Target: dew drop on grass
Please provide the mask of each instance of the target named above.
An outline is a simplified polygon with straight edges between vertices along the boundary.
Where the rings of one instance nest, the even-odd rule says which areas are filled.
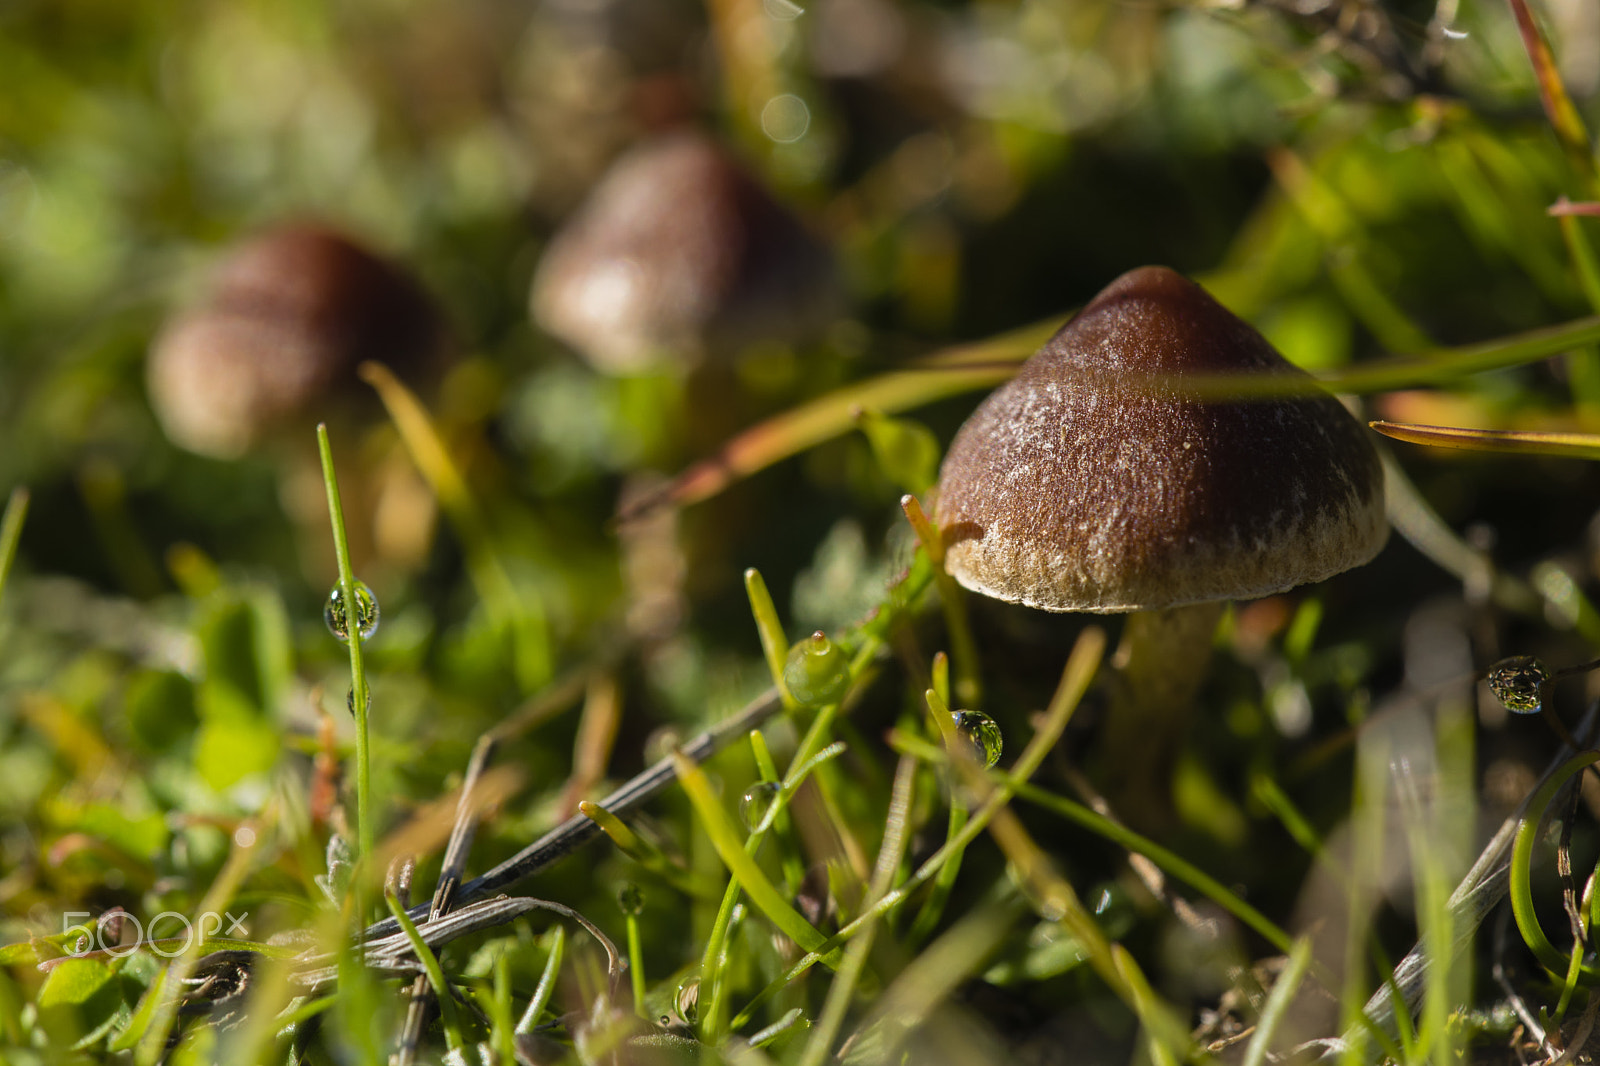
[[[625,915],[636,916],[642,913],[644,905],[644,895],[639,886],[631,882],[622,884],[617,896],[618,906]]]
[[[966,710],[952,712],[952,721],[957,733],[970,745],[973,756],[987,768],[992,768],[1000,759],[1003,749],[1003,737],[999,726],[992,718],[982,712]]]
[[[1544,684],[1549,678],[1548,670],[1538,658],[1531,656],[1513,656],[1498,661],[1490,667],[1487,678],[1490,688],[1510,712],[1521,714],[1539,713],[1541,707],[1541,692]]]
[[[788,653],[783,673],[784,684],[797,702],[805,706],[821,706],[836,702],[843,697],[850,684],[850,655],[842,648],[820,631],[794,644]]]
[[[740,802],[740,814],[747,828],[754,831],[765,819],[780,790],[779,784],[772,782],[758,782],[746,790]]]
[[[353,587],[354,598],[356,602],[355,621],[362,641],[370,640],[378,627],[380,614],[378,602],[370,590],[364,583],[357,581]],[[335,583],[324,605],[324,620],[330,632],[342,642],[349,643],[351,630],[350,613],[346,607],[341,586]]]

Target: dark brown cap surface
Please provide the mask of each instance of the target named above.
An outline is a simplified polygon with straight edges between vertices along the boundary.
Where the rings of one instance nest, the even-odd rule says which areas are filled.
[[[618,159],[583,207],[548,246],[533,283],[530,307],[539,326],[575,347],[596,366],[609,371],[633,371],[673,358],[690,361],[706,354],[724,354],[763,336],[789,342],[828,325],[839,300],[831,255],[724,150],[699,132],[678,131],[646,142]]]
[[[957,433],[942,466],[936,515],[947,543],[947,568],[965,587],[998,598],[1056,611],[1122,612],[1222,599],[1259,597],[1324,578],[1372,559],[1386,540],[1381,466],[1364,430],[1333,397],[1204,402],[1181,392],[1184,375],[1251,372],[1304,377],[1259,334],[1184,277],[1164,267],[1144,267],[1119,277],[982,404]]]

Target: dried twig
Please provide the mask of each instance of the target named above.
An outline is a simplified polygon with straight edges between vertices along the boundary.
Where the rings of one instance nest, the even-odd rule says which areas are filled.
[[[597,823],[581,814],[566,820],[508,859],[477,878],[461,884],[456,894],[459,902],[478,900],[546,869],[602,833]],[[734,716],[692,738],[679,750],[691,761],[699,764],[782,711],[782,703],[776,688],[770,688]],[[671,756],[655,763],[599,802],[601,807],[619,816],[644,804],[676,781]],[[374,923],[364,931],[366,942],[393,935],[399,927],[392,918]],[[425,920],[430,908],[421,905],[408,912],[418,922]]]

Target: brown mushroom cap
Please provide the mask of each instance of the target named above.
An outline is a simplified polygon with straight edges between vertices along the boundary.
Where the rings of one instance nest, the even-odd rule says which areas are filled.
[[[533,283],[530,301],[533,317],[543,329],[572,345],[600,370],[633,372],[672,359],[690,363],[704,355],[726,355],[757,339],[795,340],[817,332],[834,318],[839,292],[831,256],[818,241],[715,141],[695,131],[678,131],[644,142],[619,158],[580,209],[547,247]]]
[[[1381,465],[1363,429],[1332,396],[1205,402],[1160,385],[1160,377],[1250,371],[1305,378],[1258,333],[1189,280],[1165,267],[1143,267],[1114,280],[970,417],[954,439],[942,466],[936,514],[948,546],[946,567],[965,587],[1000,599],[1055,611],[1124,612],[1215,600],[1264,596],[1327,577],[1370,560],[1387,540]]]
[[[220,458],[241,456],[268,428],[326,398],[330,391],[355,384],[354,369],[363,359],[380,359],[404,375],[428,368],[441,351],[444,325],[430,297],[409,274],[332,229],[302,222],[273,228],[240,244],[213,269],[205,302],[172,316],[154,343],[146,370],[151,402],[169,438],[191,451]]]

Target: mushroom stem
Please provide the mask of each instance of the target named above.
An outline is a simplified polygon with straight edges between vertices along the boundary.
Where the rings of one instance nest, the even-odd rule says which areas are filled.
[[[1178,754],[1183,749],[1195,696],[1205,676],[1212,650],[1212,639],[1226,601],[1211,601],[1165,609],[1135,612],[1128,616],[1112,665],[1117,671],[1117,683],[1103,730],[1097,761],[1114,807],[1130,824],[1151,828],[1170,822],[1172,815],[1171,782]]]

